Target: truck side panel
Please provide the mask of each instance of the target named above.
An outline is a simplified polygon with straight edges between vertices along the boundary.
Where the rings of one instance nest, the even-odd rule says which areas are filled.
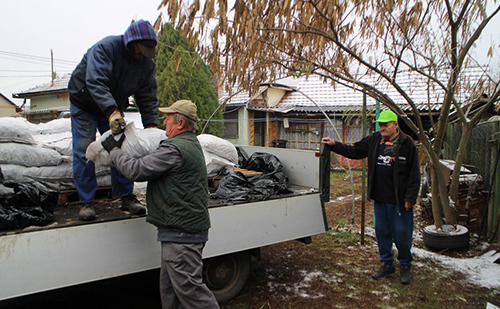
[[[204,257],[210,257],[240,251],[313,235],[324,232],[323,213],[319,202],[320,197],[318,193],[295,197],[264,201],[210,209],[212,226],[206,248],[204,250]]]

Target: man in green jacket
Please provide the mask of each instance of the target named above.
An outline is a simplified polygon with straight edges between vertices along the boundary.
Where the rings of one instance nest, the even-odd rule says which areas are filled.
[[[332,151],[352,159],[368,158],[368,199],[374,200],[375,231],[382,265],[379,270],[371,276],[375,279],[381,279],[393,274],[395,270],[393,259],[392,244],[395,243],[398,250],[398,259],[400,266],[400,283],[405,284],[411,283],[411,274],[410,270],[412,258],[411,250],[413,229],[413,207],[416,202],[420,185],[420,175],[418,151],[411,137],[403,133],[399,128],[397,115],[389,109],[381,113],[377,121],[380,126],[380,131],[372,134],[351,145],[348,145],[335,141],[329,137],[322,138],[322,143],[328,145]]]
[[[202,149],[195,134],[197,127],[197,106],[189,100],[178,100],[169,107],[159,109],[166,117],[165,122],[167,139],[162,141],[157,149],[147,156],[137,159],[125,154],[120,148],[124,138],[117,140],[111,135],[101,143],[108,152],[115,166],[124,176],[135,181],[148,181],[146,198],[148,212],[146,221],[158,227],[158,239],[161,243],[161,258],[160,291],[163,308],[220,308],[213,294],[202,281],[202,251],[207,240],[210,221],[208,210],[208,185],[206,167]]]

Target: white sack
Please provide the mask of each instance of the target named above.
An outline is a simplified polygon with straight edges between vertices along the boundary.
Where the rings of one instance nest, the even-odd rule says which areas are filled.
[[[62,164],[55,166],[28,167],[15,164],[0,164],[5,183],[21,183],[37,181],[46,184],[51,182],[53,188],[65,189],[74,188],[72,169],[72,162],[63,162]],[[95,170],[98,186],[111,186],[110,177],[110,168],[96,165]]]
[[[42,145],[43,147],[55,150],[61,154],[62,155],[69,156],[73,156],[72,143],[72,138],[70,137],[68,138],[48,143]]]
[[[29,128],[29,123],[26,119],[22,118],[18,118],[2,117],[0,120],[0,143],[14,143],[33,144],[37,144],[33,138]]]
[[[104,187],[112,187],[111,177],[110,173],[109,175],[105,175],[97,177],[97,185],[99,188]]]
[[[126,137],[121,147],[122,150],[129,155],[135,158],[141,158],[153,152],[159,145],[161,141],[167,138],[165,132],[165,131],[155,128],[150,128],[142,130],[136,130],[134,123],[133,122],[128,125],[123,133]],[[111,167],[112,163],[109,154],[102,146],[101,142],[111,134],[111,131],[106,131],[103,136],[89,145],[86,152],[86,158],[91,161],[99,165]],[[120,140],[121,134],[115,137],[116,140]]]
[[[197,136],[197,137],[202,147],[206,150],[237,165],[238,163],[238,154],[235,146],[230,142],[216,136],[208,134],[201,134]]]
[[[233,163],[209,151],[204,148],[202,148],[205,160],[207,171],[207,176],[215,176],[219,174],[224,174],[228,173],[232,171],[236,165]]]
[[[5,164],[16,164],[26,166],[38,166],[59,165],[63,160],[62,154],[52,149],[43,148],[43,147],[35,145],[29,145],[13,143],[0,143],[0,163]]]
[[[39,134],[33,135],[34,140],[40,144],[43,147],[56,150],[62,155],[73,156],[72,149],[72,132],[60,132],[62,133],[48,134]]]
[[[6,187],[2,184],[0,184],[0,196],[13,195],[14,193],[14,189],[12,188]]]
[[[4,176],[4,182],[26,182],[26,180],[23,175],[27,167],[15,164],[0,164],[1,169]]]
[[[57,119],[50,121],[46,123],[34,124],[28,122],[28,124],[31,134],[53,134],[67,132],[71,132],[71,118],[60,118],[62,119]]]

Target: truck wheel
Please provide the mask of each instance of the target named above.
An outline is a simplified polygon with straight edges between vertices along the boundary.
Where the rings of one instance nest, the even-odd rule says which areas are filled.
[[[204,265],[203,270],[203,277],[207,286],[213,293],[218,302],[223,302],[229,300],[237,295],[243,287],[248,277],[250,268],[250,257],[248,252],[239,252],[237,253],[229,254],[208,259],[203,261]]]

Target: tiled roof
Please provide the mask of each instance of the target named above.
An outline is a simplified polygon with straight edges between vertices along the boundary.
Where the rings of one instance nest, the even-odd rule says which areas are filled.
[[[68,83],[71,75],[67,74],[54,80],[54,84],[50,83],[43,84],[22,92],[17,93],[13,94],[13,97],[18,98],[30,97],[34,95],[57,92],[64,92],[68,90]]]
[[[317,103],[324,110],[330,112],[341,112],[348,108],[359,110],[363,101],[363,93],[341,84],[333,85],[329,82],[325,82],[322,77],[312,74],[308,78],[302,77],[298,78],[294,77],[283,78],[271,83],[263,83],[258,93],[262,93],[266,88],[275,85],[284,86],[295,90],[285,94],[277,106],[264,110],[280,112],[286,111],[307,112],[318,112]],[[444,91],[435,85],[429,84],[421,75],[414,72],[401,72],[396,78],[399,85],[411,98],[420,111],[439,111],[444,95]],[[376,87],[387,95],[398,104],[401,104],[401,108],[405,111],[411,111],[411,107],[399,93],[385,81],[379,80],[372,76],[364,76],[362,81]],[[461,85],[472,85],[478,82],[483,75],[484,68],[477,67],[463,70]],[[227,102],[228,106],[240,106],[250,102],[248,92],[241,92]],[[465,102],[471,94],[464,89],[456,98],[461,102]],[[367,106],[372,108],[375,104],[375,100],[367,95]],[[312,103],[307,97],[313,100],[317,104]],[[443,70],[442,74],[447,74]],[[254,107],[251,109],[260,109]]]
[[[238,91],[236,87],[234,87],[232,92],[231,95],[228,93],[224,93],[222,96],[218,101],[222,104],[226,102],[227,102],[228,105],[234,106],[238,106],[245,105],[248,101],[250,98],[249,92],[245,90]],[[267,89],[267,87],[265,86],[260,86],[257,95],[262,93],[263,91]]]

